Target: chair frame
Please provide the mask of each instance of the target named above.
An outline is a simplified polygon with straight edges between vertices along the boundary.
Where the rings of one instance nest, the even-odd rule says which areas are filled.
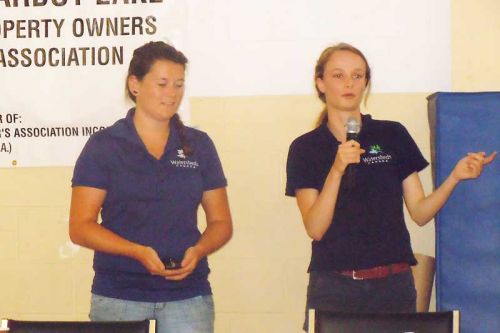
[[[84,325],[88,323],[100,323],[98,322],[70,320],[66,321],[62,321],[54,320],[56,321],[44,320],[37,321],[31,320],[27,320],[7,319],[1,319],[0,324],[0,332],[9,332],[9,321],[25,322],[47,324],[51,323],[58,324],[62,324],[66,323],[73,324],[84,324]],[[156,331],[156,320],[148,320],[149,322],[149,333],[155,333]],[[115,322],[101,322],[104,323],[123,323],[123,321],[117,321]],[[136,322],[138,321],[133,321]]]
[[[319,333],[321,332],[316,332],[316,310],[314,309],[309,309],[308,312],[308,326],[309,328],[308,333]],[[452,310],[453,316],[453,333],[459,333],[460,315],[459,311],[458,310],[454,310],[453,312]],[[415,313],[416,316],[420,313]],[[428,313],[432,313],[434,312],[430,312]],[[409,314],[404,314],[407,315]]]

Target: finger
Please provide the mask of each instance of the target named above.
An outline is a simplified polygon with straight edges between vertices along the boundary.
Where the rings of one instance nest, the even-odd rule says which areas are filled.
[[[142,263],[146,268],[151,274],[155,275],[159,273],[165,269],[164,263],[161,260],[155,250],[149,247],[148,246],[145,250],[143,257],[140,259],[141,265]]]
[[[484,158],[485,157],[472,155],[467,157],[467,163],[478,165],[482,165],[484,161]]]
[[[162,277],[169,280],[177,279],[180,276],[182,276],[186,274],[185,272],[183,273],[178,273],[174,274],[168,270],[165,271],[165,272],[161,274]]]
[[[163,276],[165,271],[165,269],[159,270],[161,269],[154,269],[149,271],[151,275],[158,276]]]
[[[189,267],[192,267],[193,270],[195,266],[196,266],[199,259],[199,254],[195,248],[194,247],[190,247],[186,252],[181,264],[184,268],[185,266]]]
[[[359,142],[358,142],[354,140],[350,140],[346,142],[346,145],[350,147],[358,147],[360,146]]]
[[[483,157],[473,156],[468,156],[467,158],[467,162],[468,164],[481,165],[483,164],[484,159]]]
[[[181,269],[177,269],[167,270],[165,272],[164,277],[169,280],[180,280],[191,274],[192,270],[193,269],[183,268],[179,268]]]
[[[484,160],[483,164],[486,165],[492,162],[495,158],[497,154],[496,150],[495,152],[494,152],[488,156],[484,158]]]
[[[164,264],[160,261],[158,262],[154,261],[147,266],[148,271],[153,275],[161,275],[161,274],[165,269],[165,268]]]
[[[348,149],[359,146],[359,145],[360,144],[353,140],[349,140],[349,141],[342,143],[338,146],[339,148],[339,150],[346,149]]]
[[[471,173],[474,177],[478,177],[480,175],[482,168],[482,164],[479,162],[475,160],[472,160],[474,161],[468,163],[468,168]]]
[[[353,145],[355,146],[344,146],[339,148],[339,153],[340,155],[351,154],[361,155],[362,154],[366,151],[363,149],[358,145]]]
[[[484,152],[469,152],[467,155],[467,156],[469,159],[473,159],[481,161],[484,160],[484,156],[485,156]]]
[[[194,258],[190,257],[192,256],[186,255],[183,259],[181,263],[181,266],[184,267],[190,266],[190,265],[194,259]]]
[[[164,275],[167,276],[173,276],[183,274],[191,270],[190,267],[179,267],[181,268],[172,269],[168,269],[164,270]]]
[[[173,281],[179,281],[184,279],[191,273],[186,273],[184,274],[172,276],[166,276],[165,279]]]

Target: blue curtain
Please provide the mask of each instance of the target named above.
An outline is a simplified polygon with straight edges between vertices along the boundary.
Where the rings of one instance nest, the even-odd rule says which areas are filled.
[[[437,309],[442,311],[459,309],[461,313],[461,333],[485,333],[500,332],[500,158],[497,158],[493,163],[485,168],[481,178],[460,183],[445,206],[436,217],[436,275]],[[489,154],[493,151],[500,151],[500,92],[486,92],[482,93],[437,93],[428,97],[429,120],[431,131],[432,166],[435,187],[441,184],[448,176],[458,160],[471,151],[484,151]]]

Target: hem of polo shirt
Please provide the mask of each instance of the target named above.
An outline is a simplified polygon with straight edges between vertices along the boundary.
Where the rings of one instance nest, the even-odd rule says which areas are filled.
[[[316,190],[320,192],[322,190],[312,186],[300,186],[293,189],[293,192],[289,191],[285,191],[285,196],[292,197],[296,197],[296,192],[297,190],[306,189],[311,189]]]
[[[415,172],[420,172],[429,166],[430,164],[429,162],[425,160],[425,162],[411,170],[406,170],[406,171],[403,175],[402,173],[402,177],[401,181],[405,180],[406,178]]]
[[[218,184],[213,185],[203,188],[203,191],[208,191],[216,189],[223,188],[227,187],[228,185],[227,181],[225,181]]]
[[[141,302],[152,302],[156,303],[161,302],[167,302],[184,300],[199,296],[203,296],[212,295],[212,291],[209,283],[207,288],[200,288],[196,290],[190,290],[189,292],[185,292],[185,290],[174,292],[170,290],[166,293],[159,290],[154,290],[148,291],[140,289],[127,289],[126,293],[117,290],[113,291],[109,290],[105,291],[92,287],[91,293],[96,295],[118,299]]]

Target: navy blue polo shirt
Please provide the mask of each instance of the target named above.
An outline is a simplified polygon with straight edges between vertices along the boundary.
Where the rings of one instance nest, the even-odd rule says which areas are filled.
[[[409,234],[404,221],[402,181],[412,173],[424,169],[428,164],[408,132],[400,123],[389,121],[373,120],[370,115],[362,115],[362,127],[358,140],[362,148],[366,150],[359,164],[348,166],[354,173],[354,182],[349,185],[346,176],[342,178],[332,223],[321,240],[312,242],[312,255],[309,271],[343,270],[368,268],[391,263],[404,262],[416,264],[411,247]],[[339,143],[324,123],[319,127],[295,139],[290,146],[287,164],[287,174],[286,195],[295,196],[296,189],[311,188],[321,191],[335,158]]]
[[[199,239],[201,234],[197,227],[197,211],[204,191],[225,187],[227,183],[214,144],[205,132],[187,127],[185,131],[193,152],[191,156],[185,156],[177,129],[171,125],[169,139],[163,156],[159,161],[148,153],[145,146],[137,134],[132,118],[135,111],[131,109],[125,118],[118,121],[113,125],[91,136],[82,151],[75,165],[72,186],[87,186],[106,190],[107,194],[101,210],[102,224],[106,228],[128,240],[154,248],[161,258],[173,258],[182,259],[187,248],[194,245]],[[209,272],[207,258],[201,259],[195,271],[182,281],[169,281],[159,276],[151,276],[139,262],[128,257],[108,254],[96,251],[93,266],[95,273],[92,289],[93,293],[108,297],[149,302],[160,302],[184,299],[212,293],[207,279]]]

